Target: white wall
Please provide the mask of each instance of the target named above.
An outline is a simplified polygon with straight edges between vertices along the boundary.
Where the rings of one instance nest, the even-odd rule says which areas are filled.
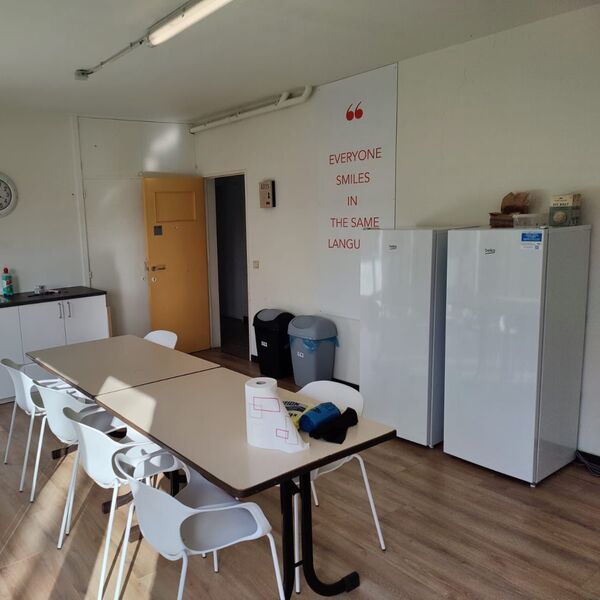
[[[197,136],[196,150],[199,175],[216,176],[244,172],[246,188],[247,255],[248,263],[249,311],[250,322],[259,309],[267,307],[280,307],[295,313],[309,313],[317,310],[314,246],[316,242],[316,183],[313,176],[314,166],[311,160],[314,136],[314,122],[310,103],[267,116],[241,122],[236,125],[209,130]],[[277,208],[264,210],[259,207],[258,191],[259,181],[271,178],[276,180]],[[255,340],[251,335],[251,352],[256,355]],[[259,260],[259,270],[251,268],[254,260]]]
[[[145,237],[143,205],[140,172],[195,174],[194,143],[186,125],[88,118],[79,118],[79,129],[90,264],[93,275],[91,285],[107,291],[112,312],[114,334],[128,333],[143,336],[150,330],[148,298],[144,261],[145,257]]]
[[[73,123],[70,116],[2,109],[0,113],[0,170],[13,180],[18,190],[19,201],[16,209],[0,221],[0,267],[5,265],[14,270],[18,291],[32,290],[37,283],[52,286],[81,285],[83,281],[81,244],[75,182]]]
[[[597,59],[600,54],[600,7],[591,7],[399,63],[398,163],[397,168],[397,225],[448,225],[487,223],[487,213],[497,208],[503,195],[511,190],[532,190],[543,208],[551,194],[578,190],[585,195],[585,220],[600,228],[600,82]],[[315,250],[317,214],[315,181],[315,116],[310,102],[300,107],[197,134],[196,149],[199,174],[206,175],[246,172],[250,314],[264,306],[277,306],[304,313],[317,311],[317,267]],[[600,245],[593,234],[580,448],[600,455],[600,347]],[[334,376],[350,381],[358,380],[358,322],[336,318],[340,332],[340,347]],[[258,181],[268,177],[277,180],[277,209],[258,209]],[[250,269],[253,258],[260,260],[260,270]]]
[[[485,220],[485,213],[497,208],[502,194],[512,190],[533,190],[540,206],[547,207],[551,194],[575,191],[582,192],[585,198],[584,221],[593,224],[589,300],[580,436],[580,448],[600,455],[600,372],[597,366],[600,359],[600,244],[597,237],[600,224],[600,80],[598,76],[598,57],[600,53],[600,7],[592,7],[400,63],[399,68],[399,103],[397,193],[397,225],[432,225],[478,224]]]

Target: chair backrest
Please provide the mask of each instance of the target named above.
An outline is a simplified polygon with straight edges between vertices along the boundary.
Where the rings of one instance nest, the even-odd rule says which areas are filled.
[[[22,369],[22,365],[16,363],[9,359],[2,359],[0,362],[7,370],[13,382],[15,393],[15,402],[20,408],[28,413],[36,412],[37,408],[32,400],[31,393],[32,389],[36,388],[34,380],[24,373]]]
[[[169,348],[174,349],[176,345],[178,337],[176,333],[170,331],[164,330],[154,330],[147,334],[144,338],[146,340]]]
[[[75,431],[79,446],[79,459],[81,464],[89,477],[102,487],[111,487],[120,479],[113,466],[113,455],[124,446],[103,432],[85,424],[86,414],[81,414],[69,407],[64,407],[63,412],[64,416],[70,421]]]
[[[184,520],[196,512],[162,490],[144,484],[131,476],[133,468],[123,453],[117,453],[114,458],[115,466],[121,477],[127,480],[133,494],[139,527],[144,537],[158,552],[172,559],[181,556],[186,548],[181,536],[180,529]]]
[[[317,401],[320,403],[325,402],[331,402],[337,406],[340,411],[344,411],[347,408],[352,408],[356,411],[358,415],[362,415],[364,404],[364,400],[359,391],[347,385],[331,381],[317,381],[306,384],[299,392],[299,393]]]
[[[73,444],[78,442],[78,435],[72,420],[66,417],[62,410],[65,408],[71,408],[74,412],[79,413],[82,409],[91,407],[64,390],[49,388],[38,383],[37,387],[42,398],[47,417],[48,426],[56,437],[62,442],[68,444]]]

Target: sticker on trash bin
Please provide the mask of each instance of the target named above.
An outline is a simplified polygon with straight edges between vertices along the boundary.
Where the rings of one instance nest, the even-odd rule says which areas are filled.
[[[299,351],[298,350],[297,355],[300,358],[304,358],[304,353]]]
[[[261,346],[264,347],[268,347],[268,343],[265,341],[261,341]]]

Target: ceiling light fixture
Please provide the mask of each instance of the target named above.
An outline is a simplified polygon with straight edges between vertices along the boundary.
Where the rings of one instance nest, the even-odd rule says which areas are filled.
[[[75,80],[85,80],[108,64],[115,61],[146,42],[149,47],[154,47],[170,39],[230,3],[233,0],[193,0],[186,3],[150,27],[144,36],[130,43],[125,47],[106,59],[91,68],[83,68],[75,70]]]
[[[233,0],[204,0],[200,1],[189,2],[172,13],[151,27],[148,32],[147,37],[148,45],[152,47],[156,46],[170,39],[231,2]]]

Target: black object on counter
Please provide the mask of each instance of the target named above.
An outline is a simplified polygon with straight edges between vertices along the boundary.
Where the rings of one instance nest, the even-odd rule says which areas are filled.
[[[347,408],[342,414],[334,419],[327,422],[313,430],[310,434],[310,437],[317,439],[321,438],[329,442],[340,444],[344,442],[346,437],[348,428],[358,423],[358,416],[356,411],[351,408]]]

